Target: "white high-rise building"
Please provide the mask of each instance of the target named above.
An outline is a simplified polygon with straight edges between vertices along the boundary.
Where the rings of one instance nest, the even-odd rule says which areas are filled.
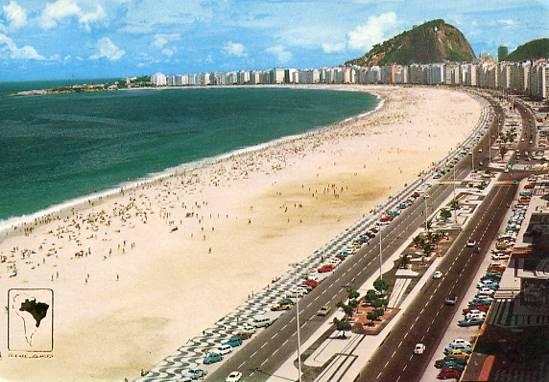
[[[160,72],[158,72],[151,75],[151,83],[155,86],[166,86],[167,84],[167,80],[166,75]]]

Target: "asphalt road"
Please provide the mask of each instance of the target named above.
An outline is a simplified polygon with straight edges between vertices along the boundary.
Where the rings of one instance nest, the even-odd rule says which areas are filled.
[[[269,328],[255,335],[247,346],[241,349],[207,377],[208,381],[223,381],[230,372],[235,370],[242,371],[245,381],[264,381],[272,375],[297,348],[296,313],[294,308],[280,317]],[[326,304],[333,306],[346,298],[346,286],[350,285],[359,286],[379,270],[379,234],[369,244],[340,265],[333,274],[307,295],[300,300],[301,340],[303,344],[321,325],[325,319],[315,316],[319,309]],[[383,250],[384,258],[395,252],[415,230],[424,224],[424,203],[422,198],[419,199],[383,230]],[[453,185],[443,184],[435,184],[429,191],[429,211],[433,211],[452,193]],[[464,179],[471,169],[471,157],[467,156],[456,165],[456,180]],[[488,138],[486,134],[475,149],[483,148],[484,155],[474,155],[475,167],[482,161],[486,161],[486,154],[488,146]],[[492,129],[496,131],[494,122]],[[452,174],[446,178],[454,178]]]
[[[501,224],[507,210],[517,192],[517,185],[496,185],[481,205],[479,210],[473,217],[467,229],[461,232],[447,254],[438,269],[444,273],[444,278],[440,280],[432,280],[424,286],[422,291],[408,308],[399,322],[362,371],[358,381],[418,381],[436,350],[455,313],[455,308],[444,304],[445,297],[457,295],[461,300],[472,282],[473,278]],[[529,137],[535,142],[535,123],[531,114],[523,105],[516,105],[522,117],[523,127],[521,136],[525,138],[525,142],[519,141],[518,147],[521,151],[535,149],[535,143],[529,145]],[[526,172],[502,174],[501,180],[518,180],[528,175]],[[464,247],[469,239],[477,241],[481,248],[481,254],[476,254],[469,248]],[[421,356],[413,355],[412,351],[416,343],[423,343],[426,347],[426,352]],[[501,108],[496,106],[495,109],[498,114],[497,123],[503,123]]]

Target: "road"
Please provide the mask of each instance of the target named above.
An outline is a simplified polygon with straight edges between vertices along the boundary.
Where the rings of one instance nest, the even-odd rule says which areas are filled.
[[[496,185],[487,196],[467,228],[461,232],[438,268],[446,275],[440,280],[431,280],[423,289],[406,311],[383,344],[378,349],[361,373],[359,381],[415,381],[419,380],[437,348],[455,313],[455,307],[445,306],[444,299],[448,296],[457,295],[460,301],[473,281],[474,276],[488,250],[491,242],[495,236],[517,191],[517,185],[511,183],[510,185]],[[516,105],[522,117],[523,128],[520,136],[526,139],[519,141],[518,148],[523,151],[535,149],[535,143],[529,145],[529,137],[535,142],[535,124],[532,126],[532,116],[523,105]],[[524,172],[512,172],[501,176],[500,180],[519,180],[529,174]],[[481,254],[475,254],[472,250],[465,247],[466,242],[471,239],[477,241],[481,248]],[[413,356],[412,351],[416,343],[426,344],[426,353],[422,356]],[[503,123],[502,110],[496,106],[498,124]]]
[[[222,381],[233,369],[242,372],[246,381],[264,381],[275,372],[297,347],[296,315],[295,308],[283,315],[271,326],[255,336],[247,346],[240,350],[209,375],[207,381]],[[322,305],[328,304],[334,307],[336,303],[346,298],[346,286],[350,285],[359,286],[379,270],[379,234],[369,244],[340,265],[333,274],[307,295],[300,300],[301,341],[305,342],[323,323],[325,319],[315,316]],[[421,197],[383,230],[383,253],[386,258],[399,248],[414,231],[424,223],[424,203]],[[429,191],[429,205],[431,211],[439,206],[453,192],[453,185],[443,184],[435,184]],[[456,180],[464,179],[471,169],[471,157],[467,156],[456,165]],[[482,147],[485,154],[488,148],[488,138],[487,133],[475,148],[475,151]],[[482,155],[474,155],[475,166],[485,159]],[[495,132],[495,121],[491,128]]]

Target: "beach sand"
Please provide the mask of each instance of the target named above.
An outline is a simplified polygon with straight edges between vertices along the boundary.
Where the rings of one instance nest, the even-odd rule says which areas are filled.
[[[1,299],[7,306],[5,290],[12,287],[51,287],[55,294],[55,345],[52,359],[9,359],[5,341],[1,341],[0,379],[12,381],[89,381],[134,379],[142,369],[148,369],[244,301],[250,293],[261,289],[288,269],[288,264],[303,259],[349,225],[406,184],[411,182],[434,161],[441,159],[473,130],[481,113],[481,104],[463,92],[432,88],[342,86],[344,90],[370,91],[383,97],[385,103],[381,110],[352,122],[323,129],[300,138],[234,157],[105,199],[68,217],[37,226],[30,234],[7,237],[0,244],[0,255],[7,257],[7,262],[0,264]],[[17,266],[18,276],[9,278],[7,269]],[[0,316],[1,327],[6,328],[6,313]]]

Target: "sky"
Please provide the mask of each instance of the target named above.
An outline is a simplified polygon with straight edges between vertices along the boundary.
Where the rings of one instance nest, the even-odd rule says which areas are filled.
[[[170,73],[263,69],[275,67],[316,67],[337,65],[363,54],[375,44],[413,26],[435,18],[442,18],[462,31],[477,54],[484,52],[495,54],[499,45],[508,45],[510,50],[534,38],[549,37],[549,0],[458,0],[401,0],[156,0],[0,0],[0,81],[82,78],[107,78],[149,74],[159,71]]]

